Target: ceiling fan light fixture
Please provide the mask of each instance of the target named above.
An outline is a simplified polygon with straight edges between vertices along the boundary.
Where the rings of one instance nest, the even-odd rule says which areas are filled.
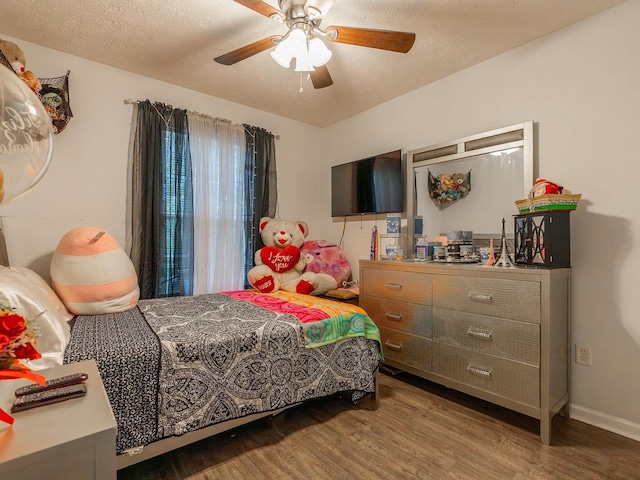
[[[283,41],[271,52],[271,56],[277,63],[283,67],[288,69],[290,67],[290,63],[293,57],[286,47],[286,45],[282,49],[284,41]]]
[[[322,13],[321,10],[313,6],[307,6],[307,10],[306,12],[309,19],[313,21],[322,17]]]
[[[306,50],[306,35],[302,30],[294,29],[289,32],[280,42],[276,48],[271,54],[272,58],[280,65],[285,68],[289,69],[291,60],[299,55]]]
[[[274,42],[277,46],[271,53],[271,57],[284,68],[289,69],[294,58],[296,62],[295,71],[310,72],[307,76],[312,82],[315,89],[321,89],[333,85],[333,80],[325,66],[332,57],[332,53],[327,46],[325,40],[330,42],[379,49],[393,52],[406,53],[410,51],[416,39],[416,33],[344,26],[330,26],[324,29],[320,29],[321,22],[336,0],[277,0],[279,8],[272,5],[276,0],[234,0],[238,3],[262,15],[280,22],[287,26],[288,30],[285,35],[272,35],[217,57],[213,60],[223,65],[233,65],[254,55],[273,48]]]
[[[304,56],[296,57],[296,66],[295,71],[298,72],[307,72],[314,71],[314,67],[312,63],[310,61],[310,57],[307,55],[302,55]]]
[[[292,59],[296,58],[296,66],[295,71],[314,71],[314,66],[317,67],[321,66],[328,62],[332,55],[331,51],[328,49],[322,40],[316,37],[309,41],[306,32],[301,28],[293,28],[271,53],[272,58],[280,65],[285,68],[289,68]]]
[[[324,65],[332,58],[332,53],[321,39],[317,37],[315,37],[309,41],[309,62],[315,67],[319,67]]]
[[[293,28],[290,32],[287,38],[287,46],[290,50],[292,57],[297,58],[307,55],[308,48],[307,43],[307,36],[304,30],[300,28]]]

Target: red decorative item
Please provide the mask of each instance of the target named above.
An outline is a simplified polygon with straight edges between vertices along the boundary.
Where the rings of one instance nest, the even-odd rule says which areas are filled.
[[[258,290],[263,293],[271,293],[275,288],[275,284],[273,276],[267,276],[255,282],[254,287]]]
[[[46,379],[41,375],[34,373],[18,360],[32,360],[40,358],[41,354],[35,349],[36,333],[29,320],[17,314],[8,306],[0,304],[0,380],[5,380],[25,378],[41,385],[46,384]],[[13,418],[7,413],[0,409],[0,421],[10,424],[14,423]]]
[[[300,249],[295,246],[288,246],[282,249],[272,246],[266,246],[261,249],[260,254],[263,264],[269,266],[274,271],[278,273],[290,270],[297,264],[300,259]]]
[[[296,289],[296,293],[299,293],[309,295],[314,290],[314,286],[310,283],[306,281],[302,280],[297,284]]]
[[[558,184],[554,183],[543,178],[538,178],[535,182],[533,187],[530,193],[530,197],[534,198],[549,194],[563,194],[563,187]]]

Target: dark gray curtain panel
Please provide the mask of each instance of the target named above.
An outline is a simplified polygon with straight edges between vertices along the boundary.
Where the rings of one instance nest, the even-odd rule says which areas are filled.
[[[186,111],[156,102],[152,103],[147,100],[137,104],[137,120],[133,142],[131,200],[131,257],[137,272],[142,298],[155,298],[182,295],[191,295],[193,290],[193,206],[190,153]]]
[[[247,236],[246,259],[246,272],[254,266],[254,255],[256,251],[264,246],[260,236],[259,225],[260,218],[266,216],[275,217],[277,205],[277,178],[276,165],[275,138],[273,134],[261,128],[248,125],[244,125],[247,139],[246,172],[247,195],[246,228]]]

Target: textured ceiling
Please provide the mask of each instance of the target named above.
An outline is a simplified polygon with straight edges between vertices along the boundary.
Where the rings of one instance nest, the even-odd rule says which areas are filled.
[[[231,66],[219,65],[213,58],[273,34],[284,34],[287,27],[230,0],[2,0],[0,10],[0,33],[57,50],[321,127],[329,125],[466,68],[623,2],[615,0],[337,0],[319,26],[337,25],[416,32],[416,41],[411,51],[405,54],[349,45],[326,42],[334,54],[327,66],[335,85],[317,90],[298,73],[283,68],[274,62],[267,50]],[[265,0],[273,7],[278,7],[277,0]],[[298,93],[302,81],[303,93]]]

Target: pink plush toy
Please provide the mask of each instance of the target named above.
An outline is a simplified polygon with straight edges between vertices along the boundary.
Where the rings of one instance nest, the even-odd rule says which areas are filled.
[[[53,288],[66,306],[73,314],[92,315],[125,311],[135,307],[139,297],[139,290],[136,272],[130,259],[114,238],[100,228],[88,226],[74,229],[65,234],[59,243],[52,258],[50,270]]]
[[[340,286],[349,279],[351,272],[350,265],[342,249],[335,244],[324,240],[308,240],[302,246],[301,251],[309,260],[305,268],[305,272],[324,273],[333,277],[336,281],[338,286]]]
[[[308,233],[307,223],[300,221],[295,222],[287,220],[264,217],[260,221],[260,229],[261,237],[265,246],[256,252],[254,260],[256,265],[248,273],[248,281],[256,289],[263,293],[270,293],[281,289],[286,291],[313,295],[325,293],[337,287],[337,282],[332,276],[324,274],[317,274],[313,272],[303,272],[310,258],[301,253],[300,247],[304,244],[304,240]]]

